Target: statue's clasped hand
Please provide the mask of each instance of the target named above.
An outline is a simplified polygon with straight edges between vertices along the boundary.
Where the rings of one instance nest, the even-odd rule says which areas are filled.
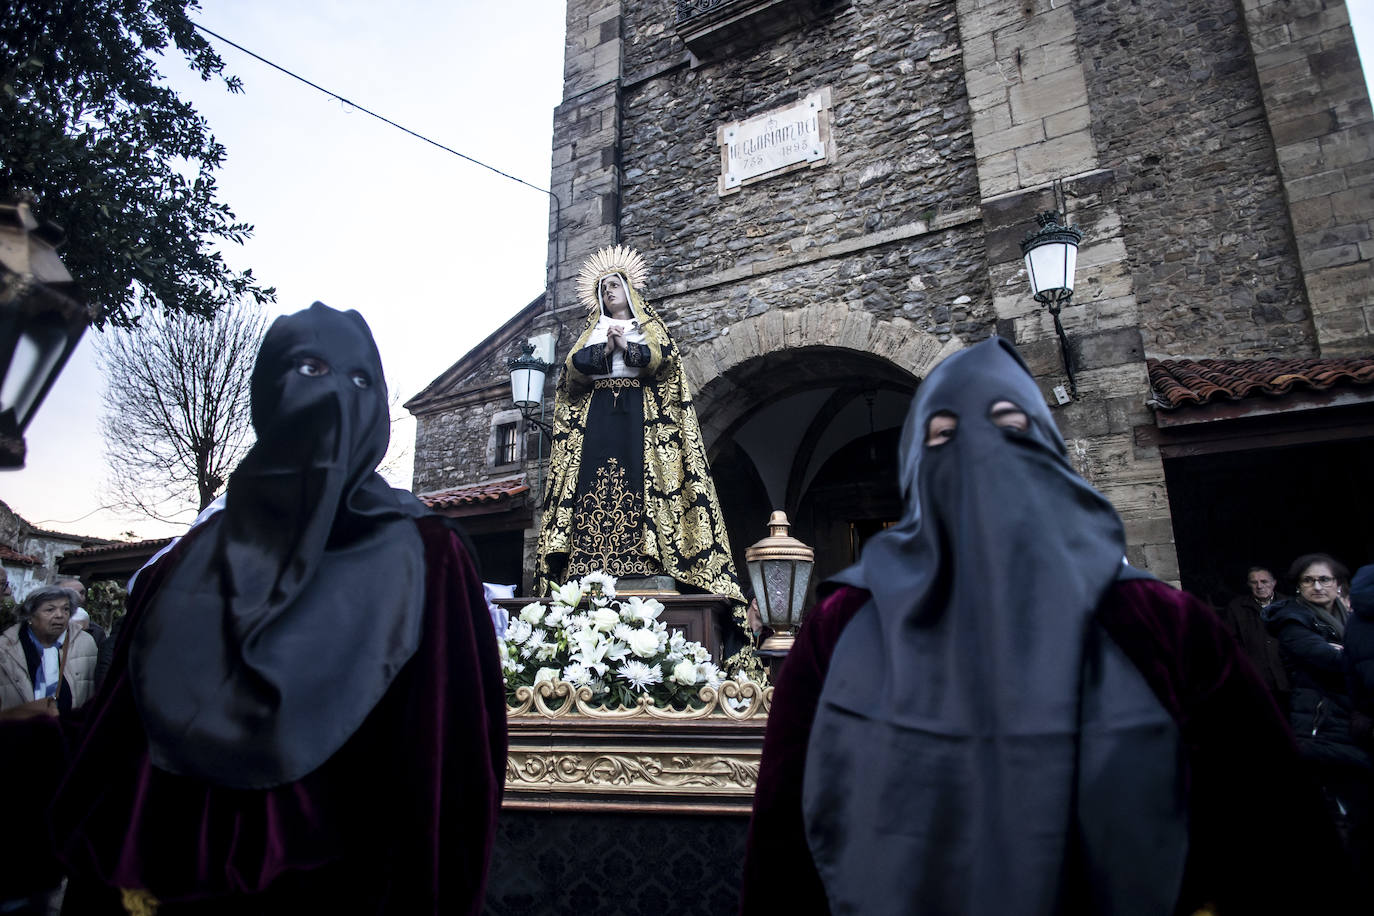
[[[615,350],[626,351],[627,347],[624,329],[618,326],[612,326],[607,332],[606,346],[605,353],[609,357]]]

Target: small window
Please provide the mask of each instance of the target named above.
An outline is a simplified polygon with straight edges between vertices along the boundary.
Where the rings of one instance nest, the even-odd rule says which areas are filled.
[[[498,426],[496,430],[496,445],[495,464],[501,465],[515,463],[518,459],[517,423],[506,423]]]

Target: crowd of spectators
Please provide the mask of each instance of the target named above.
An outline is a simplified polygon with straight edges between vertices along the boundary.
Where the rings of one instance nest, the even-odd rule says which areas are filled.
[[[1220,610],[1223,622],[1263,679],[1289,721],[1300,752],[1315,779],[1320,783],[1331,817],[1340,830],[1358,874],[1374,863],[1374,840],[1371,836],[1374,736],[1374,564],[1361,567],[1352,578],[1346,566],[1326,553],[1309,553],[1294,559],[1283,578],[1288,592],[1279,591],[1277,577],[1265,566],[1252,566],[1247,573],[1247,591]]]

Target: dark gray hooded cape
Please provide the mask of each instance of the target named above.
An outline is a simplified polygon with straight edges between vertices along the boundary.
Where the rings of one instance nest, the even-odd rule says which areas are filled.
[[[1104,914],[1170,914],[1179,891],[1187,848],[1186,799],[1177,727],[1134,667],[1094,621],[1095,608],[1114,581],[1134,573],[1123,565],[1124,533],[1112,505],[1071,469],[1062,439],[1029,372],[1011,345],[995,337],[948,358],[920,386],[901,439],[904,518],[866,545],[860,562],[833,581],[869,590],[873,598],[846,627],[831,658],[808,747],[803,798],[807,837],[833,913],[1006,916],[1088,912]],[[998,428],[988,410],[999,399],[1016,403],[1031,421],[1027,432]],[[934,448],[923,445],[929,419],[941,411],[959,418],[954,439]]]
[[[420,644],[424,594],[424,551],[413,520],[428,511],[412,494],[392,488],[375,472],[389,441],[388,405],[380,357],[362,316],[315,303],[311,308],[276,320],[264,339],[251,380],[252,419],[258,440],[231,476],[225,509],[191,533],[165,585],[154,597],[130,648],[130,675],[152,762],[159,768],[230,788],[265,788],[297,780],[323,763],[355,732]],[[323,374],[307,358],[329,366]]]

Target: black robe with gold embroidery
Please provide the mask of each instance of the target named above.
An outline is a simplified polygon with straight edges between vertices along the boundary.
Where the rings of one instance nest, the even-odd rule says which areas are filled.
[[[627,283],[632,313],[647,339],[627,345],[626,365],[640,369],[638,378],[597,378],[611,371],[602,344],[588,344],[600,315],[596,309],[566,361],[557,390],[550,469],[537,555],[537,588],[542,595],[552,585],[602,569],[613,576],[669,575],[679,583],[735,599],[743,622],[743,600],[733,566],[727,534],[706,458],[704,445],[677,349],[660,318]]]

